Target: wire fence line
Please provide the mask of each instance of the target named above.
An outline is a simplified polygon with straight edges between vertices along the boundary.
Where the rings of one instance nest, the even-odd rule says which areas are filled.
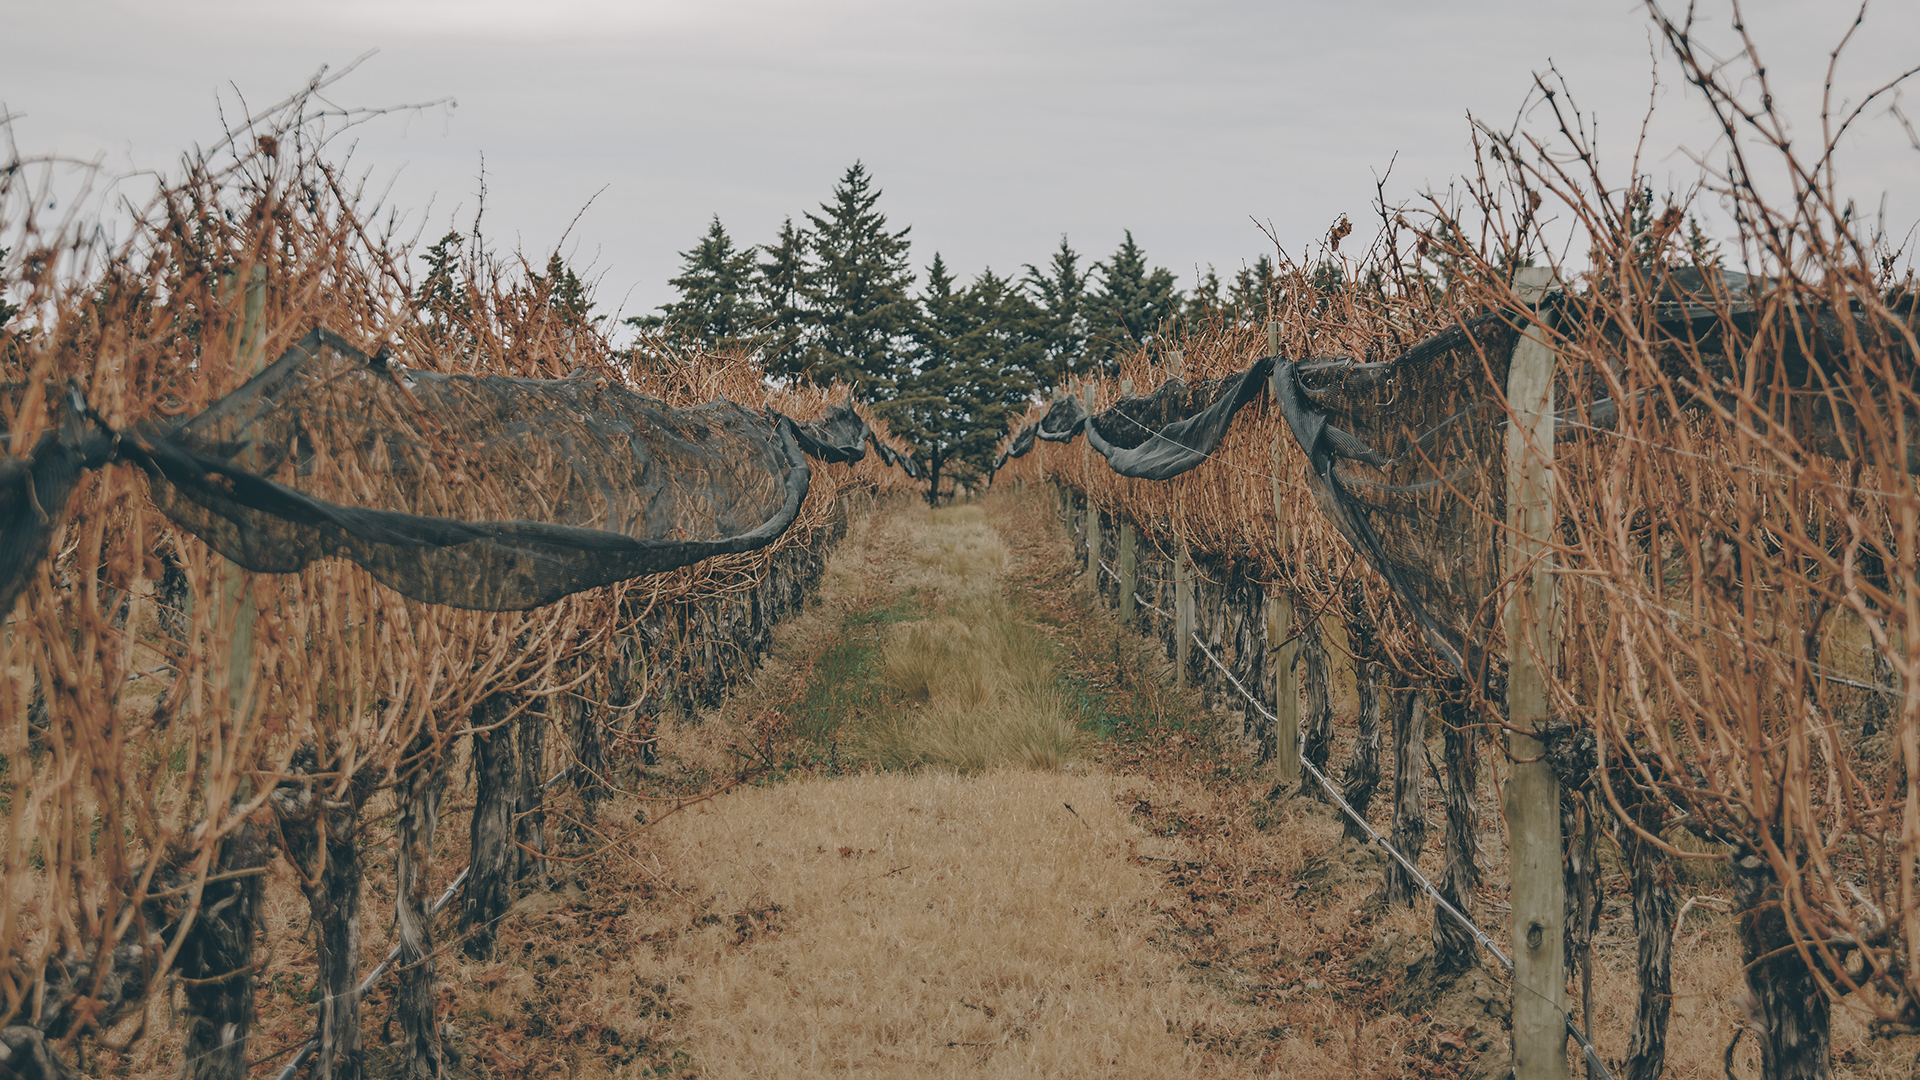
[[[1454,919],[1511,974],[1514,969],[1513,961],[1484,930],[1445,897],[1417,865],[1374,828],[1344,797],[1333,781],[1302,754],[1297,744],[1290,751],[1343,813],[1365,831],[1370,840],[1398,863],[1433,901],[1438,909]],[[1226,664],[1215,655],[1198,631],[1190,633],[1194,644],[1243,699],[1271,723],[1278,724],[1279,720],[1256,695],[1248,690]],[[1580,1047],[1591,1068],[1606,1080],[1612,1080],[1612,1076],[1599,1053],[1571,1014],[1552,999],[1539,995],[1563,1015],[1569,1034]],[[1173,615],[1135,593],[1135,602],[1164,618],[1173,619]],[[1120,573],[1103,560],[1098,565],[1119,584],[1122,580]],[[1509,986],[1520,987],[1518,981]]]

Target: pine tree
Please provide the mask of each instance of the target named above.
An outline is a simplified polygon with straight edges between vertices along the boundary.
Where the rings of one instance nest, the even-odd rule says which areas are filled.
[[[889,233],[885,216],[874,209],[881,194],[862,164],[857,161],[844,175],[820,214],[809,213],[812,261],[800,290],[810,335],[805,350],[807,374],[819,385],[839,378],[871,400],[884,400],[907,371],[903,346],[915,320],[915,304],[909,292],[913,279],[908,260],[910,228]]]
[[[1012,413],[1028,404],[1035,386],[1032,370],[1044,357],[1038,307],[1010,280],[984,270],[968,287],[959,290],[941,255],[936,254],[919,300],[920,311],[913,330],[914,370],[900,381],[897,396],[879,409],[893,431],[914,445],[916,457],[928,464],[929,504],[937,504],[945,475],[974,479],[984,474]]]
[[[755,297],[763,319],[762,344],[763,367],[770,375],[791,378],[804,374],[806,361],[804,350],[808,320],[802,294],[809,272],[809,235],[797,227],[790,216],[784,220],[775,242],[758,249],[763,256],[757,265],[753,284]]]
[[[1101,276],[1101,287],[1089,304],[1089,351],[1093,370],[1111,376],[1118,373],[1120,357],[1138,346],[1153,342],[1179,311],[1180,299],[1173,273],[1163,268],[1148,269],[1146,256],[1129,232],[1112,257],[1094,266]]]
[[[716,213],[705,235],[693,248],[680,253],[684,264],[679,275],[669,280],[680,298],[659,308],[659,314],[625,320],[630,325],[695,342],[709,350],[749,339],[762,316],[751,289],[756,265],[754,248],[737,249]]]
[[[529,285],[524,294],[530,301],[546,305],[570,330],[595,324],[605,317],[591,315],[593,307],[589,288],[556,250],[550,257],[545,274],[529,273]]]
[[[426,250],[420,259],[428,265],[425,278],[415,286],[412,298],[413,309],[425,318],[427,335],[437,346],[444,347],[452,340],[454,326],[468,314],[470,309],[467,287],[462,275],[461,248],[464,238],[460,233],[451,231]]]
[[[1071,248],[1064,234],[1044,273],[1031,264],[1026,264],[1021,286],[1035,303],[1042,353],[1033,370],[1038,387],[1043,393],[1050,394],[1070,376],[1084,370],[1087,344],[1086,310],[1088,274],[1078,269],[1079,255]]]

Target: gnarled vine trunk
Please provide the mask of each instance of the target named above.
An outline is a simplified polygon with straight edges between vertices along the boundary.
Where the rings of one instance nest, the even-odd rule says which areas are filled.
[[[1357,616],[1349,626],[1349,638],[1354,646],[1358,713],[1354,748],[1342,781],[1342,796],[1361,819],[1365,818],[1380,777],[1379,759],[1382,695],[1387,679],[1387,668],[1377,659],[1379,652],[1375,626],[1363,616]],[[1368,837],[1366,829],[1350,815],[1343,818],[1344,838],[1364,842]],[[1353,610],[1363,610],[1356,601]]]
[[[318,1004],[318,1046],[308,1076],[314,1080],[359,1080],[365,1069],[360,1027],[360,1002],[356,989],[360,978],[362,861],[358,842],[360,814],[368,787],[367,778],[359,775],[336,800],[323,786],[283,784],[273,800],[281,815],[281,833],[308,902],[316,945]],[[317,762],[311,750],[295,755],[294,772],[310,771]]]
[[[549,709],[554,707],[560,699],[550,697],[532,704],[520,714],[515,738],[519,770],[515,790],[512,849],[516,859],[515,882],[533,881],[537,888],[547,888],[544,825],[545,740]],[[709,662],[708,669],[718,674],[719,667]]]
[[[1637,960],[1639,994],[1632,1037],[1623,1070],[1625,1080],[1659,1080],[1665,1069],[1666,1040],[1672,1000],[1671,952],[1676,914],[1676,879],[1668,853],[1633,830],[1622,826],[1617,833],[1630,876],[1634,922],[1638,939]],[[1656,800],[1645,797],[1631,777],[1615,772],[1614,788],[1624,809],[1635,824],[1653,835],[1660,834],[1664,816]]]
[[[492,959],[497,923],[508,911],[520,857],[514,842],[514,819],[519,800],[520,767],[514,748],[511,714],[520,701],[510,694],[498,693],[487,696],[472,712],[472,763],[475,791],[475,807],[470,820],[470,854],[458,925],[464,955],[475,961]]]
[[[1333,729],[1330,690],[1330,663],[1321,626],[1316,618],[1308,623],[1301,638],[1298,662],[1301,666],[1304,709],[1301,719],[1303,759],[1324,774],[1331,752]],[[1318,799],[1328,798],[1323,788],[1310,775],[1302,778],[1303,788]]]
[[[186,1021],[183,1073],[190,1080],[243,1080],[247,1075],[247,1041],[254,1016],[254,941],[258,927],[262,877],[256,871],[268,864],[267,846],[259,831],[250,821],[237,828],[223,840],[191,926],[187,928],[175,965],[183,980]]]
[[[1417,866],[1427,832],[1422,786],[1424,736],[1428,712],[1426,694],[1410,687],[1397,692],[1394,704],[1392,739],[1394,755],[1394,805],[1391,835],[1393,846]],[[1412,875],[1396,861],[1388,861],[1384,891],[1390,905],[1410,907],[1419,888]]]
[[[1746,968],[1749,1009],[1762,1052],[1762,1077],[1766,1080],[1829,1080],[1831,1074],[1830,1003],[1795,947],[1780,900],[1781,888],[1766,860],[1750,854],[1734,861],[1735,896]]]
[[[397,790],[399,806],[395,829],[398,849],[396,864],[396,927],[401,951],[395,962],[399,978],[393,1004],[402,1029],[404,1073],[411,1080],[438,1080],[444,1069],[444,1059],[435,1018],[433,940],[426,881],[446,778],[444,752],[426,732],[410,746],[407,758],[416,762]]]
[[[1477,755],[1472,709],[1457,679],[1440,703],[1447,772],[1444,791],[1445,821],[1443,844],[1445,862],[1438,886],[1441,896],[1468,918],[1473,918],[1473,894],[1479,882],[1478,856]],[[1433,935],[1436,965],[1441,972],[1450,974],[1469,969],[1477,963],[1477,944],[1471,932],[1451,916],[1436,912]]]

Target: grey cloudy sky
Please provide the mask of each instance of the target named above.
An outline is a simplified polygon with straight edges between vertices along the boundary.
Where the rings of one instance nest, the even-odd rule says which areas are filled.
[[[481,156],[485,154],[488,234],[540,258],[598,190],[566,247],[599,278],[601,303],[637,314],[667,300],[679,259],[716,212],[742,244],[769,240],[784,216],[816,208],[849,163],[863,159],[885,192],[881,207],[896,225],[911,224],[917,266],[940,250],[961,274],[1043,262],[1063,232],[1089,260],[1110,253],[1126,228],[1187,286],[1199,265],[1229,273],[1271,247],[1253,222],[1271,222],[1283,246],[1298,254],[1344,212],[1365,230],[1376,177],[1394,160],[1387,198],[1407,201],[1472,167],[1467,113],[1508,125],[1538,72],[1553,62],[1598,124],[1615,177],[1623,180],[1650,92],[1649,18],[1631,0],[1350,0],[1346,2],[954,0],[943,2],[716,0],[334,0],[0,0],[0,95],[21,152],[100,157],[109,173],[172,168],[182,150],[219,137],[218,99],[236,113],[234,87],[256,108],[295,91],[316,68],[381,51],[333,91],[338,103],[373,106],[451,97],[459,104],[358,128],[355,157],[430,234],[470,224]],[[1853,19],[1851,3],[1751,0],[1743,7],[1795,132],[1815,142],[1826,55]],[[1846,192],[1902,233],[1920,218],[1920,153],[1884,108],[1863,119],[1841,172]],[[1659,188],[1687,186],[1698,174],[1687,152],[1712,154],[1716,131],[1666,58],[1644,170]],[[1841,90],[1854,96],[1920,60],[1920,2],[1878,0],[1842,64]],[[1701,0],[1723,54],[1735,53],[1725,4]]]

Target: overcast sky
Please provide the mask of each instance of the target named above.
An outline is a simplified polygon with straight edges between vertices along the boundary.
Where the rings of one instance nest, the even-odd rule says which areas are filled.
[[[488,189],[486,232],[541,259],[598,191],[565,246],[598,279],[600,303],[636,315],[668,300],[679,259],[716,212],[742,245],[770,240],[784,217],[816,208],[851,162],[864,161],[885,193],[880,206],[896,226],[910,225],[917,268],[939,251],[961,275],[1044,262],[1063,233],[1090,260],[1109,254],[1129,228],[1154,262],[1175,270],[1184,288],[1207,263],[1227,274],[1271,248],[1254,222],[1268,222],[1296,255],[1346,213],[1365,234],[1376,179],[1392,164],[1388,200],[1412,200],[1472,167],[1467,114],[1510,125],[1537,72],[1554,63],[1598,125],[1614,176],[1621,180],[1651,92],[1649,20],[1643,5],[1625,0],[1350,0],[1346,2],[951,0],[940,2],[713,0],[303,0],[0,0],[0,96],[20,152],[98,157],[110,173],[173,169],[182,151],[220,136],[218,103],[264,105],[295,91],[316,69],[380,50],[332,93],[340,104],[378,106],[448,97],[458,103],[361,127],[354,156],[431,235],[470,225],[482,154]],[[1743,8],[1795,133],[1815,143],[1826,55],[1853,19],[1849,3],[1751,0]],[[1885,107],[1872,108],[1851,140],[1841,183],[1867,212],[1884,203],[1896,234],[1920,221],[1920,153]],[[1714,155],[1715,130],[1665,54],[1645,170],[1659,189],[1688,186],[1698,175],[1689,153]],[[1920,60],[1920,2],[1879,0],[1842,62],[1840,88],[1854,97]],[[1700,0],[1723,54],[1736,53],[1724,3]],[[1920,120],[1920,84],[1905,97]]]

